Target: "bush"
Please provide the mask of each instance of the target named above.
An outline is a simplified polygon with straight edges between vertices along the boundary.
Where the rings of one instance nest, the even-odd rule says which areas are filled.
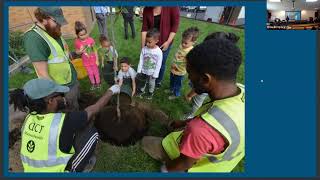
[[[17,60],[21,58],[26,55],[26,52],[23,45],[23,32],[17,31],[10,31],[9,34],[9,55],[15,59]],[[9,63],[10,65],[14,63],[13,62],[10,58],[9,60]]]

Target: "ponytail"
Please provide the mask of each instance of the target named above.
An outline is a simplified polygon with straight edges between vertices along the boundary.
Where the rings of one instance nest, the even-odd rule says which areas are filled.
[[[28,98],[24,93],[23,89],[16,89],[10,92],[9,93],[9,104],[13,104],[14,106],[14,110],[19,109],[21,111],[26,112],[29,110],[27,109],[28,103]]]
[[[33,100],[30,98],[25,94],[23,89],[16,89],[14,90],[9,92],[9,104],[13,104],[14,106],[14,110],[18,109],[18,110],[29,113],[28,112],[28,111],[31,112],[41,113],[41,112],[45,111],[47,106],[43,98]]]
[[[86,26],[81,22],[80,21],[76,21],[75,24],[75,32],[78,37],[78,35],[79,33],[84,30],[85,31],[87,32]]]

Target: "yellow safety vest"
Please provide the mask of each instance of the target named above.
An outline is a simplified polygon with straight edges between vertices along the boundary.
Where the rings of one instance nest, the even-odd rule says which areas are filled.
[[[24,172],[64,172],[66,167],[69,160],[75,152],[73,146],[70,153],[65,153],[60,151],[59,144],[60,134],[62,126],[64,121],[65,115],[64,113],[50,113],[45,115],[35,114],[30,114],[26,117],[25,122],[22,128],[22,132],[21,151],[21,158],[24,170]]]
[[[234,168],[241,160],[245,154],[245,95],[244,86],[238,83],[238,87],[242,90],[240,94],[236,96],[220,100],[215,101],[204,105],[195,113],[195,116],[199,116],[211,126],[216,130],[220,132],[228,141],[229,145],[222,153],[214,155],[212,154],[206,154],[191,167],[187,172],[231,172]],[[163,139],[162,144],[163,148],[171,159],[175,159],[180,156],[179,145],[181,138],[183,134],[183,131],[176,131],[178,132],[173,132],[168,135]]]
[[[70,83],[72,80],[72,76],[71,63],[70,65],[68,54],[69,56],[69,50],[67,44],[63,38],[61,37],[62,42],[64,47],[64,51],[61,47],[57,41],[48,34],[44,30],[39,27],[35,25],[29,30],[27,31],[34,31],[44,39],[48,45],[50,49],[51,53],[48,58],[48,73],[52,79],[54,81],[58,84],[63,85]],[[39,78],[39,76],[37,70],[36,72]]]

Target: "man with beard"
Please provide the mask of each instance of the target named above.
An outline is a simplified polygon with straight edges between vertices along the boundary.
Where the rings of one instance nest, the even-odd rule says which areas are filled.
[[[204,41],[188,53],[187,58],[187,70],[194,89],[197,94],[208,93],[211,101],[201,106],[193,118],[185,121],[174,121],[169,125],[176,130],[168,134],[165,138],[149,137],[142,138],[142,148],[152,157],[165,163],[161,168],[162,172],[228,172],[232,171],[244,156],[245,152],[244,143],[244,109],[245,94],[243,85],[237,84],[236,79],[237,74],[242,58],[240,50],[234,43],[227,39],[219,38]]]
[[[15,109],[28,113],[21,131],[21,146],[20,155],[24,170],[24,172],[63,172],[67,171],[76,172],[86,172],[92,170],[95,164],[96,159],[94,153],[98,138],[98,133],[95,127],[90,122],[93,116],[103,108],[109,101],[113,94],[119,93],[120,89],[119,85],[114,85],[94,104],[88,107],[83,111],[77,111],[64,113],[60,111],[66,107],[66,101],[64,94],[69,91],[69,87],[59,85],[52,81],[47,79],[38,79],[29,80],[23,87],[23,89],[17,89],[10,92],[10,104],[13,104]]]
[[[79,84],[77,80],[77,75],[75,70],[69,59],[69,50],[67,44],[61,35],[61,26],[67,24],[65,19],[61,7],[40,7],[35,10],[34,14],[38,22],[36,22],[34,26],[25,33],[24,38],[24,46],[29,57],[32,63],[38,77],[52,80],[58,84],[68,86],[71,90],[65,95],[69,103],[67,109],[71,111],[78,110],[79,106],[78,102],[79,94]]]

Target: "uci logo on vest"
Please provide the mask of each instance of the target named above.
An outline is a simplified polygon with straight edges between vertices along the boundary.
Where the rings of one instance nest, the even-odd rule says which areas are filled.
[[[30,123],[28,127],[29,129],[30,130],[38,133],[42,133],[41,132],[44,126],[33,122],[34,123]]]

